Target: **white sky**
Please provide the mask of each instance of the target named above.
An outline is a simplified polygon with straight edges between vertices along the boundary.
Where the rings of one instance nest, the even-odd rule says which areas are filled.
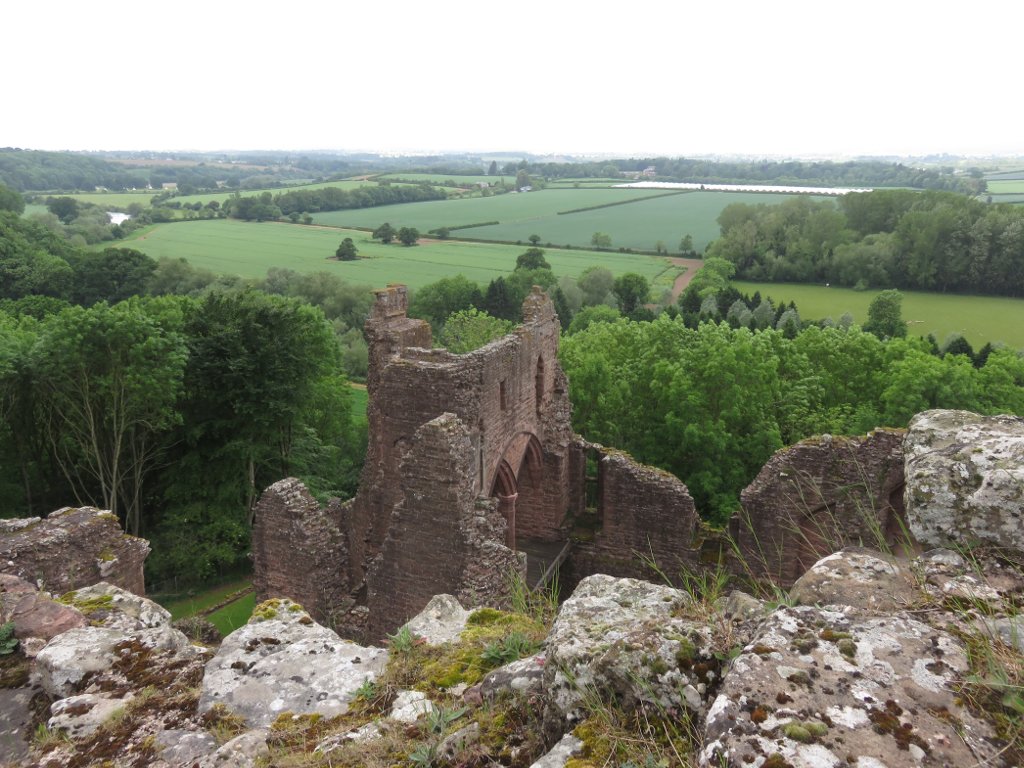
[[[332,2],[240,0],[53,0],[6,4],[0,38],[7,75],[0,91],[0,145],[44,149],[214,149],[515,150],[541,153],[827,155],[956,153],[1024,155],[1024,104],[1021,70],[1024,53],[1024,4],[1021,0],[931,1],[643,0],[616,2],[565,0],[336,0]]]

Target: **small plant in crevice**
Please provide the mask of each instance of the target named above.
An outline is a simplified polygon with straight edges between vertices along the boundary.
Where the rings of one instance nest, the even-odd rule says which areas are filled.
[[[14,636],[15,626],[13,620],[0,625],[0,656],[10,655],[14,653],[18,647],[20,642],[18,638]]]
[[[416,646],[424,643],[424,639],[411,631],[407,626],[403,626],[392,635],[388,635],[388,647],[391,652],[398,653],[408,653]]]
[[[491,667],[499,667],[530,655],[534,653],[539,649],[539,645],[521,632],[514,631],[499,640],[491,643],[486,646],[481,655],[484,662]]]

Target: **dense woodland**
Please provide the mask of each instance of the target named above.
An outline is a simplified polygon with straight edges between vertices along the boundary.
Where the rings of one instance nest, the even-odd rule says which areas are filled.
[[[1024,206],[991,205],[959,194],[902,190],[881,190],[844,196],[836,202],[794,198],[777,205],[732,204],[724,209],[718,219],[722,235],[708,248],[707,255],[724,258],[736,266],[736,277],[754,280],[831,283],[862,288],[873,287],[1017,296],[1024,296]]]
[[[264,486],[286,475],[300,475],[320,498],[354,492],[366,437],[353,424],[345,367],[365,375],[366,349],[360,329],[372,299],[366,286],[350,286],[329,275],[301,275],[276,269],[258,283],[214,276],[174,260],[157,261],[130,249],[83,252],[40,225],[0,211],[0,453],[1,515],[43,514],[69,503],[88,503],[114,510],[129,530],[155,542],[146,575],[156,583],[175,578],[201,580],[246,564],[250,505]]]

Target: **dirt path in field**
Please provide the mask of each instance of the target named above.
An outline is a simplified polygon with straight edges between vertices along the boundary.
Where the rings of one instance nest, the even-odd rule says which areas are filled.
[[[703,265],[703,260],[698,259],[675,257],[669,257],[671,263],[677,266],[683,267],[687,270],[677,277],[673,285],[672,294],[673,301],[677,300],[683,291],[692,280],[698,271]]]

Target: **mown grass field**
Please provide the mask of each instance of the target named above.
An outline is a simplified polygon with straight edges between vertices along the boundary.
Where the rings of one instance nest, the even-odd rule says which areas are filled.
[[[444,226],[457,227],[494,221],[500,223],[455,230],[452,236],[495,241],[527,241],[532,234],[540,236],[542,243],[588,247],[595,231],[611,235],[613,247],[653,251],[660,239],[670,251],[675,251],[684,234],[692,234],[695,248],[702,251],[719,233],[717,218],[722,209],[733,203],[776,205],[793,195],[694,191],[668,194],[666,190],[626,189],[595,186],[578,188],[560,187],[525,193],[417,203],[315,214],[314,221],[327,225],[375,228],[387,220],[394,226],[415,226],[423,232]],[[570,213],[576,209],[632,201],[627,204]]]
[[[214,624],[222,636],[226,636],[247,623],[255,607],[255,593],[250,593],[244,597],[208,615],[207,620]]]
[[[511,272],[524,246],[427,240],[416,246],[384,245],[372,240],[369,232],[277,223],[248,223],[232,220],[210,220],[157,225],[139,236],[121,241],[124,246],[138,249],[153,257],[183,257],[195,265],[218,272],[252,278],[262,278],[270,267],[283,267],[306,273],[324,271],[336,274],[347,281],[381,287],[391,282],[402,282],[415,289],[443,277],[461,274],[485,286],[494,278]],[[585,250],[551,250],[545,253],[557,276],[578,277],[587,267],[597,264],[607,267],[616,275],[626,272],[638,272],[653,282],[661,275],[660,285],[667,283],[679,270],[662,258]],[[343,237],[352,237],[363,258],[352,262],[338,262],[332,258]]]
[[[961,333],[977,350],[987,342],[1001,342],[1017,349],[1024,349],[1024,299],[927,293],[903,291],[902,314],[911,335],[933,334],[941,345],[950,333]],[[854,291],[850,289],[823,286],[735,281],[735,288],[750,295],[759,290],[763,296],[770,296],[776,303],[794,301],[803,319],[814,320],[830,316],[837,321],[844,312],[850,312],[859,325],[867,321],[867,309],[877,291]]]
[[[375,228],[386,221],[396,227],[407,226],[416,227],[422,232],[442,227],[456,227],[493,221],[522,224],[528,228],[531,223],[544,221],[562,212],[590,206],[644,199],[663,192],[658,190],[611,189],[559,189],[525,193],[511,193],[494,196],[423,202],[320,213],[314,215],[314,222],[331,226],[347,226]],[[456,236],[476,237],[481,228],[457,230]],[[589,245],[592,230],[583,242],[571,243],[580,246]],[[568,241],[556,241],[541,235],[544,242],[563,244]],[[521,238],[525,243],[530,234],[535,234],[532,230]]]
[[[158,595],[151,596],[171,613],[172,620],[194,615],[206,610],[219,603],[230,595],[252,586],[249,578],[239,578],[216,586],[193,595],[177,599],[165,599]]]
[[[351,383],[352,407],[352,422],[357,425],[365,425],[367,421],[368,393],[365,385]]]
[[[385,174],[375,177],[376,179],[389,180],[397,180],[443,184],[453,182],[459,186],[473,186],[481,182],[492,184],[498,183],[503,179],[510,184],[515,182],[516,174],[506,175],[499,174],[494,176],[482,175],[452,175],[421,173],[403,173],[399,172]]]
[[[670,252],[677,251],[681,238],[687,234],[692,235],[695,249],[702,252],[709,242],[720,235],[717,217],[725,207],[733,203],[760,204],[777,204],[793,195],[694,191],[645,199],[635,203],[564,215],[556,215],[529,222],[510,222],[460,231],[458,235],[482,239],[525,240],[533,229],[545,242],[576,245],[589,244],[593,233],[599,231],[611,235],[613,248],[628,248],[653,251],[659,239]],[[595,194],[596,189],[581,194]]]
[[[217,192],[173,197],[173,201],[188,204],[200,203],[204,205],[214,200],[222,203],[237,192],[242,196],[254,196],[266,192],[276,194],[299,190],[313,190],[331,187],[346,190],[350,190],[366,186],[377,186],[377,182],[370,180],[342,180],[329,182],[320,182],[290,186],[285,186],[272,188],[245,190],[233,190],[225,189]],[[408,184],[396,184],[396,186],[412,186]]]
[[[1024,178],[1020,179],[1007,179],[991,180],[987,181],[987,193],[995,195],[1010,194],[1024,194]]]
[[[94,204],[101,207],[110,209],[119,208],[126,208],[135,202],[149,208],[152,197],[159,193],[155,189],[136,192],[75,193],[56,193],[49,196],[58,197],[70,197],[82,202]]]

